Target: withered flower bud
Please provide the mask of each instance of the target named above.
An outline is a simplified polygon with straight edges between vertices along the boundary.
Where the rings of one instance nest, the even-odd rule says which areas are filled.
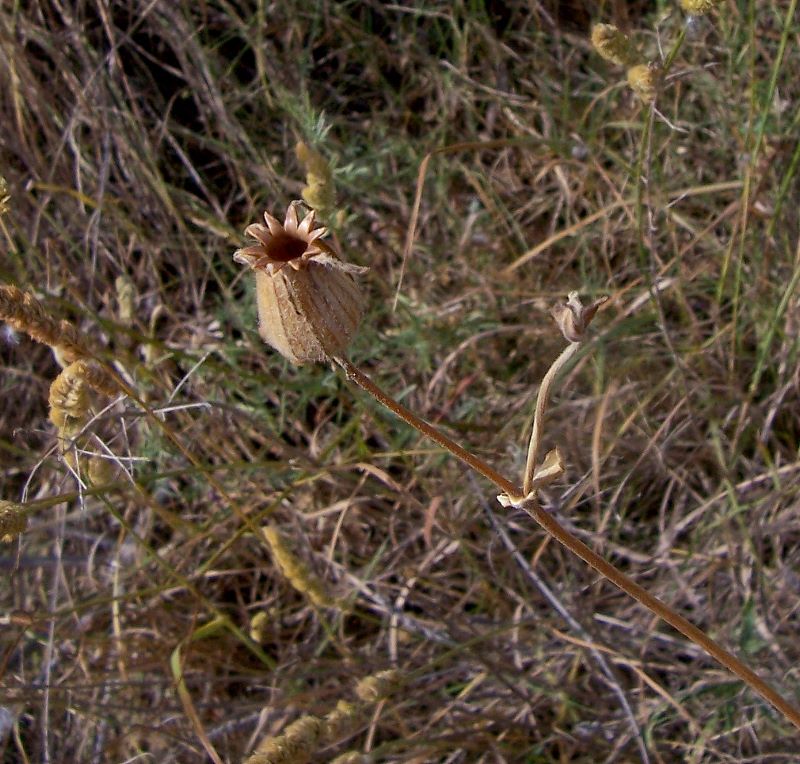
[[[354,334],[363,313],[363,300],[354,276],[369,270],[343,262],[332,248],[320,241],[328,229],[314,227],[314,210],[310,211],[300,223],[297,212],[297,201],[288,207],[283,225],[268,213],[264,214],[266,225],[254,224],[247,227],[245,233],[256,240],[257,244],[237,250],[234,254],[234,261],[247,265],[255,271],[259,329],[262,338],[292,363],[322,362],[343,352]]]
[[[567,303],[553,307],[552,314],[567,341],[574,343],[584,340],[586,330],[600,306],[608,300],[607,296],[600,297],[592,301],[588,306],[584,306],[579,299],[578,292],[574,291],[568,294]]]

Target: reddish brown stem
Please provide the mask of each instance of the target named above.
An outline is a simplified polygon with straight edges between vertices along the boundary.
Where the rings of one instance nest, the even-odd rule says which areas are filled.
[[[697,627],[612,565],[569,532],[533,500],[523,500],[518,505],[550,535],[569,550],[582,559],[597,572],[685,636],[728,669],[765,700],[771,704],[800,730],[800,710],[788,702],[754,672]],[[508,496],[521,496],[516,486],[475,455],[467,451],[384,392],[345,358],[334,358],[350,379],[404,421],[441,446],[493,483]]]
[[[514,485],[482,460],[460,446],[440,431],[416,415],[393,398],[384,392],[367,376],[345,358],[336,358],[332,359],[343,368],[348,378],[355,383],[401,419],[435,442],[507,493],[511,495],[517,495],[518,491]]]

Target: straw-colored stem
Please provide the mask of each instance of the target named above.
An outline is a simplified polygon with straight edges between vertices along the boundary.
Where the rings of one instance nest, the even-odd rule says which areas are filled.
[[[518,505],[550,535],[570,551],[582,559],[598,573],[681,633],[729,670],[800,729],[800,711],[782,697],[754,672],[702,631],[600,556],[562,526],[534,500],[524,500]],[[404,421],[444,448],[488,479],[509,496],[519,496],[518,488],[480,459],[467,451],[384,392],[345,358],[334,358],[349,378]]]
[[[569,344],[553,363],[542,380],[536,400],[532,430],[528,450],[523,482],[523,495],[527,496],[532,490],[532,482],[538,459],[538,452],[540,448],[544,417],[553,383],[558,373],[563,367],[575,354],[581,345],[578,341]]]

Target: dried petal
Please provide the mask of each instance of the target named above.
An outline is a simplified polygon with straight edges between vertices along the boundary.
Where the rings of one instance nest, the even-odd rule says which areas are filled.
[[[557,306],[552,310],[552,314],[564,336],[570,342],[579,342],[583,340],[587,328],[600,306],[608,300],[607,296],[600,297],[591,302],[588,306],[584,306],[579,299],[578,292],[569,293],[567,303]]]
[[[556,448],[547,453],[543,463],[534,471],[531,483],[533,490],[546,486],[564,474],[565,468],[563,458],[558,448]]]

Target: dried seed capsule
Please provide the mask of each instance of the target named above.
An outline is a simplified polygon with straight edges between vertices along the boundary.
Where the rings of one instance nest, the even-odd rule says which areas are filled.
[[[233,258],[238,262],[247,265],[255,271],[260,336],[293,363],[321,362],[343,353],[356,330],[363,313],[363,300],[354,276],[363,273],[368,269],[344,263],[331,248],[319,240],[328,230],[314,227],[314,211],[309,212],[299,223],[296,201],[289,205],[283,225],[269,213],[263,214],[267,225],[255,224],[248,226],[245,233],[258,243],[236,251]]]

